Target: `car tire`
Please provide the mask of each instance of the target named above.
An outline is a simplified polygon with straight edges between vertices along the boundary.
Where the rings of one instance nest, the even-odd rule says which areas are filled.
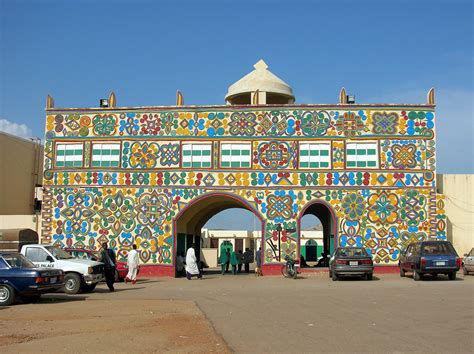
[[[464,275],[468,275],[469,273],[464,265],[462,266],[463,274]]]
[[[14,289],[10,286],[6,284],[0,284],[0,306],[10,306],[15,301],[15,297],[16,297]]]
[[[88,293],[93,292],[96,287],[97,284],[96,283],[91,285],[83,284],[82,289],[82,290],[84,293]]]
[[[26,296],[22,296],[21,298],[24,303],[35,303],[39,302],[40,298],[41,298],[41,294],[37,294],[39,295]]]
[[[421,273],[417,272],[419,271],[413,270],[413,278],[416,282],[417,281],[421,280],[422,276]]]
[[[334,273],[333,271],[332,275],[332,279],[333,281],[337,281],[339,277],[338,276],[335,271]]]
[[[452,272],[448,274],[449,281],[450,280],[456,280],[456,272]]]
[[[400,267],[400,277],[405,277],[405,272],[401,266]]]
[[[332,273],[333,272],[329,271],[329,278],[332,278]]]
[[[74,273],[68,273],[67,275],[66,273],[64,280],[65,284],[63,288],[65,293],[70,294],[77,294],[81,289],[81,279],[79,275]]]
[[[371,281],[372,279],[373,281],[373,273],[368,273],[366,276],[367,280]]]

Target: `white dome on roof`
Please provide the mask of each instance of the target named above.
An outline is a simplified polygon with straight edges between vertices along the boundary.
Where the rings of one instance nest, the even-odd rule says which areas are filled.
[[[233,97],[254,92],[258,90],[266,93],[282,95],[287,97],[289,101],[294,101],[294,97],[292,89],[289,85],[274,74],[268,70],[268,66],[263,60],[259,60],[254,66],[255,70],[254,70],[236,82],[229,87],[228,92],[225,98],[229,103]]]

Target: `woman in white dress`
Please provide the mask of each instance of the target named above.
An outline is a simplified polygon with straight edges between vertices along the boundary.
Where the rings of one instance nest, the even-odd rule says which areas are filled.
[[[191,280],[192,276],[195,275],[200,279],[202,278],[202,275],[197,264],[197,259],[195,253],[195,246],[193,243],[190,248],[187,250],[186,259],[186,266],[185,268],[186,272],[186,276],[188,280]]]

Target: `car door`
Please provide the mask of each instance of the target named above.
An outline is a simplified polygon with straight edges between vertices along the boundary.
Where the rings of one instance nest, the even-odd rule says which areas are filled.
[[[413,248],[413,245],[409,245],[406,250],[402,253],[402,255],[400,259],[400,265],[402,269],[406,271],[411,269],[409,262],[409,257]]]
[[[53,268],[54,266],[54,262],[51,262],[50,259],[53,259],[51,255],[42,248],[36,247],[27,247],[26,251],[25,256],[31,260],[36,266],[44,268]]]

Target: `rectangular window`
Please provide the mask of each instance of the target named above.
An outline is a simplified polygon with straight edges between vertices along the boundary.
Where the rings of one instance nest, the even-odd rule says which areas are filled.
[[[346,148],[346,168],[378,168],[378,146],[377,142],[358,142],[356,143],[347,143]]]
[[[120,143],[93,143],[92,146],[92,167],[119,167],[120,161]]]
[[[182,168],[210,168],[212,159],[212,144],[199,144],[182,144]]]
[[[56,143],[55,167],[83,167],[83,143]]]
[[[299,168],[322,169],[326,169],[331,167],[330,155],[331,143],[299,143]]]
[[[240,144],[232,143],[221,143],[221,149],[220,164],[222,168],[251,168],[251,143],[238,143]]]

